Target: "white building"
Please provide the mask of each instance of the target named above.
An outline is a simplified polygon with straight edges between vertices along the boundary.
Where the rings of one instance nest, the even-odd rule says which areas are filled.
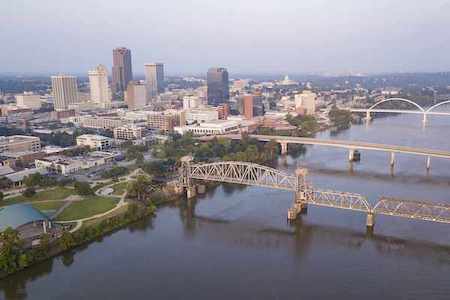
[[[186,121],[188,124],[197,123],[210,122],[219,120],[219,112],[217,108],[211,107],[204,107],[206,108],[201,108],[191,109],[186,111]]]
[[[120,140],[131,140],[142,139],[144,129],[145,128],[132,125],[127,125],[119,127],[118,127],[114,129],[114,138]]]
[[[71,174],[79,171],[103,165],[113,160],[114,160],[114,154],[99,151],[95,151],[86,156],[80,157],[69,157],[58,155],[50,156],[35,160],[35,164],[36,168],[40,169],[44,169],[51,172],[55,172],[60,174],[65,175]]]
[[[103,108],[111,108],[111,91],[109,87],[108,80],[108,72],[107,68],[103,65],[98,65],[95,69],[88,72],[90,87],[90,102],[98,104]]]
[[[92,149],[100,150],[101,151],[110,148],[113,144],[113,139],[104,136],[91,134],[83,134],[85,135],[81,135],[76,138],[77,145],[82,146],[87,146],[91,148]]]
[[[240,133],[240,126],[238,122],[234,121],[229,121],[219,120],[216,121],[191,125],[175,127],[174,131],[181,134],[190,133],[194,135],[200,136],[207,135],[218,135],[234,133]]]
[[[314,114],[316,110],[316,101],[317,95],[309,90],[306,90],[301,93],[296,95],[295,96],[295,104],[296,110],[301,109],[303,109],[305,114],[310,115]]]
[[[25,92],[22,94],[15,95],[17,106],[22,107],[29,108],[35,110],[37,110],[41,108],[41,102],[40,95],[36,95],[31,92]]]
[[[187,96],[183,97],[183,109],[186,110],[190,109],[197,108],[201,105],[201,101],[199,97],[197,96]]]
[[[78,102],[78,97],[77,80],[75,76],[63,75],[58,75],[56,76],[51,76],[52,84],[52,91],[54,99],[54,107],[56,111],[63,110],[67,110],[69,105],[69,104],[73,104]]]
[[[145,76],[145,81],[147,88],[147,100],[149,101],[154,98],[159,94],[164,92],[164,65],[161,63],[153,63],[149,64],[144,64]]]

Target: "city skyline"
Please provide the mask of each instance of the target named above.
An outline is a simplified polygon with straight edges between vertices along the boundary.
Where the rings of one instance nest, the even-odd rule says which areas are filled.
[[[399,5],[385,0],[371,3],[349,0],[336,4],[328,0],[300,3],[289,1],[282,6],[272,1],[250,1],[237,5],[234,0],[213,5],[202,0],[186,3],[174,0],[169,3],[146,2],[134,0],[126,5],[109,6],[105,1],[96,0],[84,5],[77,3],[60,3],[55,7],[54,18],[46,18],[51,1],[0,4],[0,20],[5,28],[0,34],[0,39],[16,41],[3,46],[4,55],[0,57],[1,72],[36,73],[67,73],[80,74],[100,63],[111,69],[110,52],[112,48],[124,46],[133,51],[133,67],[138,75],[143,73],[142,66],[149,61],[163,61],[167,67],[166,74],[202,74],[209,66],[223,65],[234,73],[345,74],[352,73],[437,72],[450,70],[450,62],[446,55],[450,50],[450,42],[445,32],[450,22],[446,16],[450,3],[443,0],[436,0],[432,6],[420,1],[409,1],[407,5]],[[155,10],[161,12],[150,19],[143,17],[148,13]],[[36,19],[40,22],[23,22]],[[100,37],[103,43],[96,43]],[[178,9],[167,9],[172,6]]]

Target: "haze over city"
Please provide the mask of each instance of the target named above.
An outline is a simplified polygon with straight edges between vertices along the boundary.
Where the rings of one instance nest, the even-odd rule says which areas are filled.
[[[0,39],[2,43],[0,58],[0,73],[56,73],[60,72],[80,74],[100,63],[111,66],[111,48],[125,46],[133,50],[133,67],[139,75],[145,62],[162,61],[166,64],[167,74],[203,74],[209,66],[218,65],[226,66],[231,73],[266,74],[295,73],[346,74],[392,72],[437,72],[450,70],[450,39],[447,32],[450,25],[450,2],[445,0],[423,1],[416,0],[408,1],[391,0],[371,1],[346,0],[342,1],[323,0],[317,1],[273,1],[259,0],[237,1],[178,0],[156,1],[133,0],[113,3],[107,0],[51,1],[14,0],[0,2]]]
[[[161,299],[241,299],[450,300],[450,294],[450,61],[450,0],[417,1],[393,0],[157,0],[4,0],[0,2],[0,300]]]

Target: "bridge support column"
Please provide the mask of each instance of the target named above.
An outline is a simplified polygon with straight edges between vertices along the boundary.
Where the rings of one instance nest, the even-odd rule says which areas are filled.
[[[349,162],[353,162],[354,161],[355,151],[354,149],[349,149],[348,158]]]
[[[431,167],[431,158],[432,157],[428,156],[426,162],[426,170],[429,171]]]
[[[375,216],[373,212],[369,212],[367,215],[366,223],[366,227],[369,229],[373,229],[375,225]]]
[[[194,198],[196,195],[196,187],[194,186],[190,186],[186,188],[187,194],[187,198],[190,199]]]
[[[427,122],[427,115],[425,112],[423,115],[423,119],[422,122],[424,126]]]
[[[293,206],[288,210],[288,216],[287,216],[289,221],[293,221],[297,219],[298,215],[304,212],[306,212],[307,208],[306,195],[307,194],[303,191],[295,193],[294,202]]]
[[[393,152],[390,153],[390,158],[389,163],[391,170],[393,170],[395,165],[395,153]]]
[[[280,142],[281,148],[281,153],[282,155],[286,155],[288,151],[288,143],[286,142],[282,142],[281,144]]]
[[[368,124],[371,120],[371,113],[372,112],[368,111],[366,113],[366,121]]]

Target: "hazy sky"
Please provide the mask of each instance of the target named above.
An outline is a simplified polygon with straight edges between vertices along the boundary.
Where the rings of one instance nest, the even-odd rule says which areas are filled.
[[[0,72],[50,72],[83,73],[100,63],[111,66],[112,48],[124,45],[132,50],[133,73],[143,73],[143,63],[158,61],[166,63],[166,72],[170,74],[189,74],[204,73],[209,66],[225,66],[232,73],[313,73],[450,71],[450,0],[434,0],[200,0],[0,0]]]

